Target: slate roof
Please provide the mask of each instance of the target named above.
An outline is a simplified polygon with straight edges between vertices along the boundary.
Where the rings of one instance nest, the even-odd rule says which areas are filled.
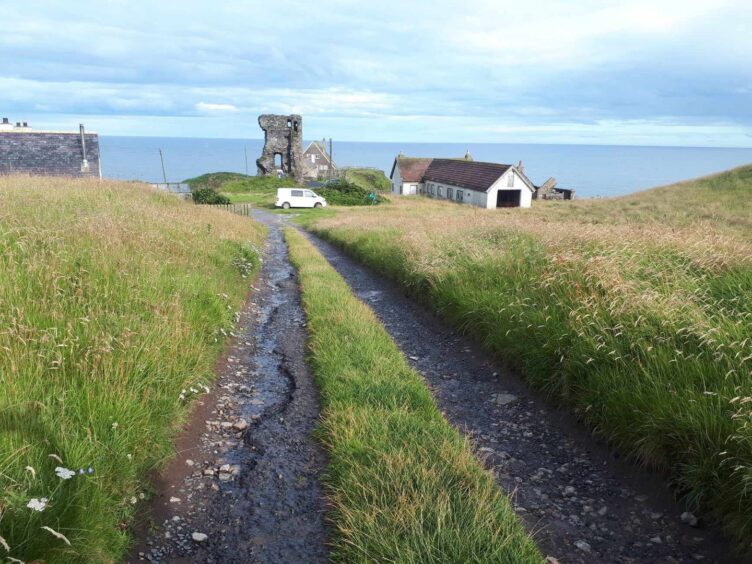
[[[457,186],[485,193],[512,165],[473,161],[469,161],[462,159],[433,159],[423,175],[424,180]]]
[[[396,167],[399,163],[400,174],[403,181],[410,182],[421,182],[426,171],[429,166],[434,159],[428,158],[421,158],[398,156],[395,160],[390,176],[392,178]]]

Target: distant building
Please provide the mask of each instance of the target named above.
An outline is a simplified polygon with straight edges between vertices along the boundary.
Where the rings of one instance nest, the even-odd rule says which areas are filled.
[[[398,195],[424,194],[429,197],[455,201],[489,209],[503,207],[530,207],[536,188],[524,173],[522,162],[518,166],[474,161],[468,151],[463,159],[444,159],[416,158],[400,155],[395,159],[390,176],[393,194]]]
[[[7,118],[3,118],[0,124],[0,174],[21,174],[101,178],[101,172],[98,134],[85,131],[84,126],[80,125],[78,132],[70,132],[34,130],[25,122],[17,122],[14,126]]]
[[[555,178],[551,177],[539,187],[536,187],[536,191],[534,195],[534,199],[555,200],[573,200],[575,195],[575,190],[571,189],[561,188],[556,186],[557,182]]]
[[[303,154],[303,163],[304,179],[313,181],[336,177],[338,168],[327,151],[326,140],[311,142],[305,150]]]

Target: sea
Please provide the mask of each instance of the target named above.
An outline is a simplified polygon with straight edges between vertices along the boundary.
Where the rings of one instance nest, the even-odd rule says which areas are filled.
[[[574,189],[578,198],[617,196],[716,172],[752,162],[752,148],[721,148],[593,145],[474,143],[336,142],[332,144],[334,160],[338,166],[355,166],[379,168],[389,175],[394,159],[400,152],[408,156],[437,157],[463,157],[468,150],[475,160],[514,164],[522,160],[527,175],[538,185],[551,177],[556,178],[558,187]],[[168,182],[177,182],[206,173],[222,171],[255,174],[255,160],[262,152],[263,140],[100,136],[102,174],[106,178],[163,182],[163,173],[160,149],[164,160],[164,168]]]

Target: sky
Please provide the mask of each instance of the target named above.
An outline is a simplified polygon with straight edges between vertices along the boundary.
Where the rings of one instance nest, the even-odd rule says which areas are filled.
[[[302,114],[306,139],[330,137],[342,141],[559,143],[752,147],[752,0],[418,0],[212,1],[0,0],[0,115],[44,129],[76,129],[80,122],[104,135],[247,138],[263,138],[256,119],[260,113]]]

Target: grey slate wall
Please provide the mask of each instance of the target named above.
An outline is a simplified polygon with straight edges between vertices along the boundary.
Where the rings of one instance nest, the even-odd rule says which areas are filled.
[[[19,173],[23,174],[83,177],[100,177],[100,164],[98,135],[93,133],[85,133],[86,155],[89,166],[88,172],[82,170],[82,153],[80,133],[36,132],[0,132],[0,174],[10,174]]]

